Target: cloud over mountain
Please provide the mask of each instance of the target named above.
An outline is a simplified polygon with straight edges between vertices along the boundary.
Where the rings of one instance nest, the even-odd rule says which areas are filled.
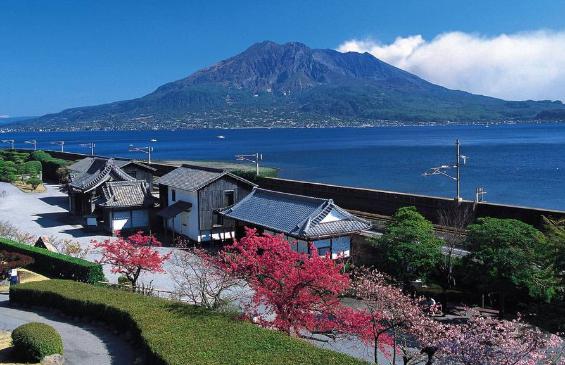
[[[429,81],[450,88],[512,100],[539,99],[565,100],[565,32],[536,31],[511,34],[506,34],[490,37],[460,32],[450,32],[441,34],[431,40],[426,40],[420,35],[400,37],[390,44],[384,44],[370,39],[362,40],[354,39],[346,41],[338,47],[339,51],[367,52],[384,61],[421,77]]]

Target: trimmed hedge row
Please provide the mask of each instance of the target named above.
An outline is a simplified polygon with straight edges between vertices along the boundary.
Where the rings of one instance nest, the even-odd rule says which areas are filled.
[[[48,153],[42,150],[38,150],[31,153],[31,159],[42,162],[42,170],[44,178],[48,178],[54,180],[58,179],[57,173],[57,169],[68,165],[69,161],[53,157]]]
[[[10,302],[17,304],[40,305],[60,310],[69,315],[84,316],[110,324],[123,333],[129,331],[138,342],[137,348],[146,354],[145,363],[158,365],[163,364],[171,365],[230,364],[249,365],[268,364],[272,365],[295,364],[325,364],[358,365],[366,363],[346,355],[318,348],[304,341],[289,337],[282,333],[261,328],[248,322],[238,320],[233,317],[190,305],[108,288],[64,280],[51,280],[16,285],[10,288]]]
[[[62,339],[58,332],[52,327],[44,323],[32,322],[20,326],[13,330],[11,336],[14,347],[17,353],[21,355],[26,361],[38,362],[47,356],[57,354],[63,354],[63,344]]]
[[[29,266],[30,269],[48,277],[66,279],[91,283],[95,283],[99,281],[105,281],[102,266],[96,263],[81,259],[49,251],[43,248],[36,247],[29,245],[20,243],[10,240],[4,238],[0,238],[0,250],[4,250],[21,254],[32,257],[35,262]]]

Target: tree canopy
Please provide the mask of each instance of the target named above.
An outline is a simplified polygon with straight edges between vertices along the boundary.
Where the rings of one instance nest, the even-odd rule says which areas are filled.
[[[548,262],[549,252],[549,246],[543,234],[532,226],[515,219],[479,218],[476,223],[469,226],[467,242],[471,254],[466,257],[466,264],[470,268],[470,272],[478,282],[481,289],[500,293],[500,307],[504,310],[504,299],[505,295],[521,289],[527,291],[531,297],[549,301],[556,294],[556,284],[552,265]]]
[[[382,237],[375,242],[381,252],[384,270],[405,284],[417,279],[428,279],[441,259],[441,241],[434,234],[433,225],[418,212],[415,207],[403,207],[396,212]]]

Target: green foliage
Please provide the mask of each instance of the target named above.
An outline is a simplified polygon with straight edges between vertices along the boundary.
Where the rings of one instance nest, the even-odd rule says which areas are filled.
[[[50,154],[44,151],[39,150],[31,153],[30,159],[41,162],[44,178],[54,179],[53,180],[57,179],[61,182],[61,177],[58,175],[57,170],[66,166],[71,162],[61,159],[53,158]]]
[[[556,220],[543,217],[545,232],[548,242],[555,269],[561,280],[562,291],[564,290],[563,286],[565,285],[565,219]]]
[[[17,353],[23,356],[26,361],[38,362],[47,356],[57,354],[63,354],[63,344],[60,334],[52,327],[44,323],[32,322],[17,327],[11,334],[13,345]]]
[[[30,269],[46,276],[53,278],[60,278],[92,283],[105,280],[102,267],[100,264],[69,256],[49,251],[45,249],[0,238],[0,249],[26,255],[32,257],[35,262],[29,266]]]
[[[18,165],[20,165],[27,161],[30,155],[29,153],[25,152],[20,152],[9,150],[2,150],[4,151],[0,151],[0,155],[3,159],[7,161],[11,161]]]
[[[465,258],[465,266],[470,269],[470,273],[482,289],[501,293],[501,307],[505,306],[503,296],[521,289],[526,290],[534,298],[549,301],[554,297],[556,290],[556,284],[552,265],[548,262],[549,246],[543,234],[532,226],[517,220],[512,219],[480,218],[477,223],[469,226],[467,242],[471,254]]]
[[[38,150],[31,153],[31,159],[36,161],[45,162],[51,159],[53,157],[46,152],[41,150]]]
[[[255,167],[251,169],[242,169],[230,171],[234,174],[247,180],[252,181],[256,181],[257,179]],[[278,173],[278,170],[273,168],[260,167],[260,177],[277,177]]]
[[[428,221],[413,207],[403,207],[397,211],[388,225],[383,236],[374,242],[381,253],[384,270],[405,284],[417,279],[427,279],[433,273],[441,258],[441,241],[435,236],[432,223]]]
[[[17,178],[17,171],[18,173],[17,165],[12,161],[0,160],[0,181],[11,182],[15,181]]]
[[[27,182],[30,186],[31,185],[34,190],[40,185],[42,184],[42,180],[36,177],[32,177],[27,180]]]
[[[229,315],[215,312],[203,308],[119,290],[62,280],[51,280],[40,282],[21,284],[10,288],[10,302],[18,304],[39,305],[58,309],[69,315],[84,316],[106,322],[122,332],[130,331],[139,344],[136,348],[147,354],[147,363],[176,365],[195,364],[229,364],[250,365],[269,364],[273,365],[292,364],[364,364],[364,362],[339,353],[317,348],[306,342],[289,337],[282,333],[261,328],[251,323],[239,320]]]
[[[17,180],[19,176],[22,181],[25,175],[35,177],[41,172],[42,168],[41,162],[37,161],[26,161],[30,158],[30,154],[26,152],[20,152],[8,150],[0,151],[0,181],[13,182]]]
[[[42,165],[40,161],[28,161],[22,164],[22,173],[28,175],[36,176],[40,174],[42,170]]]

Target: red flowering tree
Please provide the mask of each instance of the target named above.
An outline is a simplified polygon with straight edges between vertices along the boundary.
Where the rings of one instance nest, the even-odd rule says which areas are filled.
[[[95,249],[100,249],[102,254],[101,258],[98,262],[104,264],[108,264],[112,266],[112,272],[124,275],[135,290],[137,281],[141,273],[145,271],[156,273],[164,272],[163,267],[163,263],[168,260],[171,254],[162,255],[154,247],[160,247],[161,243],[152,235],[146,235],[141,231],[127,237],[122,237],[118,231],[115,239],[107,239],[103,241],[92,241]]]
[[[254,293],[250,304],[245,310],[247,315],[263,326],[283,331],[290,335],[302,336],[314,333],[327,333],[336,331],[349,330],[358,326],[360,321],[366,319],[363,315],[341,305],[338,296],[349,287],[349,277],[341,272],[342,265],[336,263],[328,256],[318,256],[315,247],[311,247],[311,254],[299,253],[291,248],[292,244],[279,235],[256,235],[256,230],[247,229],[245,237],[229,246],[220,254],[227,270],[236,276],[247,281]]]

